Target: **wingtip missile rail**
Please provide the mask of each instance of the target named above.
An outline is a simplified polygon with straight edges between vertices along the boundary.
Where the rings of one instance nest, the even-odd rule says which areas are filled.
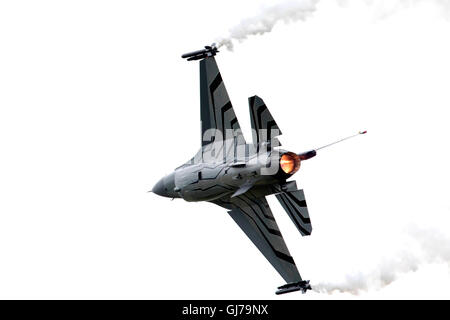
[[[276,292],[277,295],[283,294],[296,291],[301,291],[304,295],[307,291],[308,290],[312,290],[312,288],[309,280],[304,280],[294,283],[289,283],[285,285],[278,287],[278,289]]]
[[[213,44],[209,46],[205,46],[204,49],[198,50],[192,52],[186,53],[181,56],[183,59],[187,59],[187,61],[191,61],[198,60],[208,57],[214,56],[219,52],[214,42]]]

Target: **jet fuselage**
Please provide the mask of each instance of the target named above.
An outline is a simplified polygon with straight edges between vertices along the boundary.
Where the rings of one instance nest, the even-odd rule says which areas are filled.
[[[269,152],[259,153],[240,161],[222,162],[224,161],[201,162],[194,164],[187,164],[178,168],[173,172],[159,180],[152,190],[155,194],[162,196],[173,198],[182,198],[186,201],[211,201],[228,196],[238,195],[252,189],[266,190],[265,195],[274,193],[271,188],[267,188],[267,186],[278,185],[283,185],[289,177],[293,175],[298,169],[299,163],[297,168],[282,168],[280,162],[283,155],[287,154],[296,155],[285,150],[273,150]]]

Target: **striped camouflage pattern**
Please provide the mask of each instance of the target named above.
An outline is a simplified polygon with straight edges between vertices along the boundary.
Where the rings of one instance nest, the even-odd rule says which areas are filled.
[[[281,145],[278,140],[273,139],[282,134],[278,126],[264,102],[261,98],[255,95],[255,96],[249,98],[249,107],[252,130],[253,143],[258,153],[259,147],[261,143],[271,141],[272,143],[271,147],[276,147]]]
[[[215,203],[232,210],[227,211],[233,219],[282,277],[287,282],[297,282],[302,280],[295,263],[288,249],[267,201],[265,197],[261,197],[250,190],[244,194],[226,201],[222,199],[213,203]]]
[[[233,130],[233,137],[226,137],[230,138],[236,137],[238,144],[245,144],[245,140],[242,134],[241,129],[230,100],[216,62],[214,58],[212,57],[200,61],[200,92],[201,114],[202,137],[204,137],[205,133],[208,129],[216,129],[224,136],[228,133],[226,129]],[[202,140],[202,146],[211,142]]]
[[[302,235],[302,236],[306,236],[310,235],[312,231],[312,227],[304,194],[303,190],[295,190],[295,191],[280,193],[276,195],[277,198],[295,225]]]

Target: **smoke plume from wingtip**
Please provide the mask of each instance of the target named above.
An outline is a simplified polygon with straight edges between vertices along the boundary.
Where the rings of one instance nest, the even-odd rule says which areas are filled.
[[[216,38],[217,47],[225,46],[229,50],[233,52],[234,42],[244,42],[249,36],[256,35],[262,35],[271,32],[275,25],[279,22],[283,22],[287,23],[306,20],[316,11],[319,0],[285,0],[273,5],[264,7],[257,15],[241,20],[238,24],[230,29],[227,36]],[[368,7],[372,7],[378,18],[385,18],[404,8],[408,8],[426,0],[392,0],[388,1],[376,0],[365,0],[364,2]],[[438,5],[443,10],[447,17],[450,17],[450,0],[432,0],[433,3]],[[342,7],[349,7],[349,1],[345,0],[337,0],[338,5]]]
[[[231,51],[233,50],[233,41],[242,42],[252,35],[261,35],[272,31],[273,27],[279,22],[282,21],[286,23],[307,19],[316,9],[316,5],[319,0],[299,0],[295,1],[291,0],[281,2],[278,4],[266,7],[257,15],[241,20],[240,23],[229,30],[229,35],[216,40],[218,47],[224,46]]]
[[[389,285],[396,280],[402,275],[410,272],[414,272],[418,270],[420,266],[433,263],[447,263],[450,268],[450,238],[439,231],[434,229],[423,229],[413,226],[406,231],[410,238],[410,247],[405,248],[389,258],[384,258],[371,270],[367,272],[360,272],[346,275],[344,279],[340,281],[331,281],[312,284],[312,290],[319,293],[326,293],[330,294],[337,293],[348,293],[356,295],[373,290],[378,290]],[[413,250],[412,247],[416,247],[419,250]]]

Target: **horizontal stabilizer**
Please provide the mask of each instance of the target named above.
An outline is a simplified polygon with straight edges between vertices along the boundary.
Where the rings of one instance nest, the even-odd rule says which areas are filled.
[[[302,236],[306,236],[311,234],[312,228],[307,206],[303,190],[294,190],[296,191],[284,192],[275,195],[293,222],[302,235]]]
[[[267,143],[271,143],[268,149],[280,146],[280,142],[275,137],[282,134],[278,126],[264,102],[261,98],[255,95],[255,96],[249,98],[249,105],[251,121],[253,139],[253,143],[258,152],[261,144]]]

